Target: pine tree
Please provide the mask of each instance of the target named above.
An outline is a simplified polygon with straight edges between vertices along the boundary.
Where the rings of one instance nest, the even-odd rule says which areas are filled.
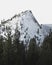
[[[19,65],[25,65],[25,47],[22,41],[20,44],[20,55],[21,63],[20,61],[21,64]]]
[[[43,44],[42,43],[42,48],[39,60],[37,64],[38,65],[52,65],[52,34],[51,34],[45,38]]]
[[[3,37],[1,35],[0,40],[0,65],[2,65],[3,61],[2,63],[3,51]]]
[[[8,65],[12,65],[11,64],[12,53],[11,49],[12,51],[12,41],[11,37],[11,33],[12,32],[8,33],[8,38],[7,43],[7,47],[8,51],[7,49],[8,53],[7,51],[8,59]]]
[[[12,41],[11,37],[11,33],[12,32],[8,33],[7,38],[4,43],[3,46],[3,59],[4,65],[11,65],[11,55],[12,51],[11,53],[12,45]]]
[[[35,39],[34,38],[30,40],[29,46],[27,54],[27,64],[30,65],[35,65],[37,63],[39,56],[38,51],[38,47],[37,47]]]
[[[24,65],[25,63],[25,47],[23,43],[24,42],[21,42],[19,41],[20,33],[18,30],[16,30],[14,38],[14,45],[13,43],[14,53],[15,55],[14,56],[15,60],[14,61],[15,65]]]

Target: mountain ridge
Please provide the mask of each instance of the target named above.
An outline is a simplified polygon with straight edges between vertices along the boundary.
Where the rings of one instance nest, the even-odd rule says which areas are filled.
[[[23,41],[26,44],[26,43],[29,43],[29,42],[31,38],[35,38],[37,43],[42,43],[45,37],[45,36],[49,35],[50,30],[49,31],[48,33],[47,30],[46,31],[47,28],[46,25],[42,25],[42,26],[38,22],[35,17],[33,16],[33,13],[31,12],[31,10],[27,10],[27,11],[19,13],[21,14],[15,15],[13,17],[5,21],[2,21],[0,25],[0,35],[4,36],[5,37],[7,36],[7,32],[11,31],[12,34],[12,37],[15,34],[15,30],[18,30],[20,32],[20,41]],[[50,29],[48,25],[48,28]],[[52,27],[51,28],[52,29]],[[8,28],[6,29],[6,28]],[[46,29],[45,28],[46,28]],[[4,31],[3,31],[4,30]]]

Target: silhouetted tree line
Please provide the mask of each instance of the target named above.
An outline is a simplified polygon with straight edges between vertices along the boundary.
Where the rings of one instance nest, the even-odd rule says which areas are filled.
[[[15,33],[13,42],[12,40],[11,33],[8,33],[8,35],[7,39],[4,40],[2,36],[0,36],[0,65],[52,65],[52,33],[48,34],[50,35],[46,37],[43,42],[41,46],[39,47],[37,43],[36,45],[36,42],[34,38],[31,39],[27,48],[27,50],[25,44],[24,43],[19,41],[19,37],[15,36],[18,34]],[[19,33],[19,35],[20,35],[20,34]]]

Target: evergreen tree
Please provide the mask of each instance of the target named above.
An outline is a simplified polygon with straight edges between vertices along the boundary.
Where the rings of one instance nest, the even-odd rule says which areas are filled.
[[[20,58],[19,54],[20,50],[19,52],[20,47],[19,49],[20,45],[19,40],[19,31],[17,30],[15,31],[14,40],[14,45],[13,43],[14,47],[14,58],[15,60],[14,61],[15,65],[20,65]]]
[[[20,55],[21,63],[20,61],[21,64],[19,65],[25,65],[25,47],[22,41],[20,44]]]
[[[42,43],[42,47],[41,50],[42,48],[39,60],[37,64],[38,65],[52,65],[52,34],[51,34],[45,38],[43,44]]]
[[[11,33],[12,32],[8,33],[8,37],[7,44],[7,51],[8,61],[8,65],[11,65],[12,53],[11,49],[12,51],[12,41],[11,37]]]
[[[1,35],[0,40],[0,65],[2,65],[3,61],[2,63],[3,51],[3,39]]]
[[[12,41],[11,37],[11,33],[12,32],[8,33],[7,38],[4,43],[3,46],[3,61],[4,65],[11,65],[11,58],[12,54],[11,56],[12,50],[11,52],[12,46]]]
[[[35,39],[34,38],[30,40],[29,46],[27,54],[27,64],[30,65],[35,65],[37,63],[39,56],[38,51],[38,47],[37,47]]]
[[[13,43],[14,53],[15,55],[14,56],[15,60],[14,61],[15,65],[24,65],[25,63],[25,47],[22,41],[21,44],[19,40],[20,34],[21,33],[17,30],[16,30],[14,38],[14,45]]]

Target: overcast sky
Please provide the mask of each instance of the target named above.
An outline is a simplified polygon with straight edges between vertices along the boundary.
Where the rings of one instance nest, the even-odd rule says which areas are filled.
[[[0,22],[2,19],[6,19],[5,20],[11,17],[16,14],[20,13],[22,11],[28,10],[32,10],[33,13],[38,22],[42,24],[42,23],[45,24],[51,24],[52,22],[52,0],[0,0]]]

